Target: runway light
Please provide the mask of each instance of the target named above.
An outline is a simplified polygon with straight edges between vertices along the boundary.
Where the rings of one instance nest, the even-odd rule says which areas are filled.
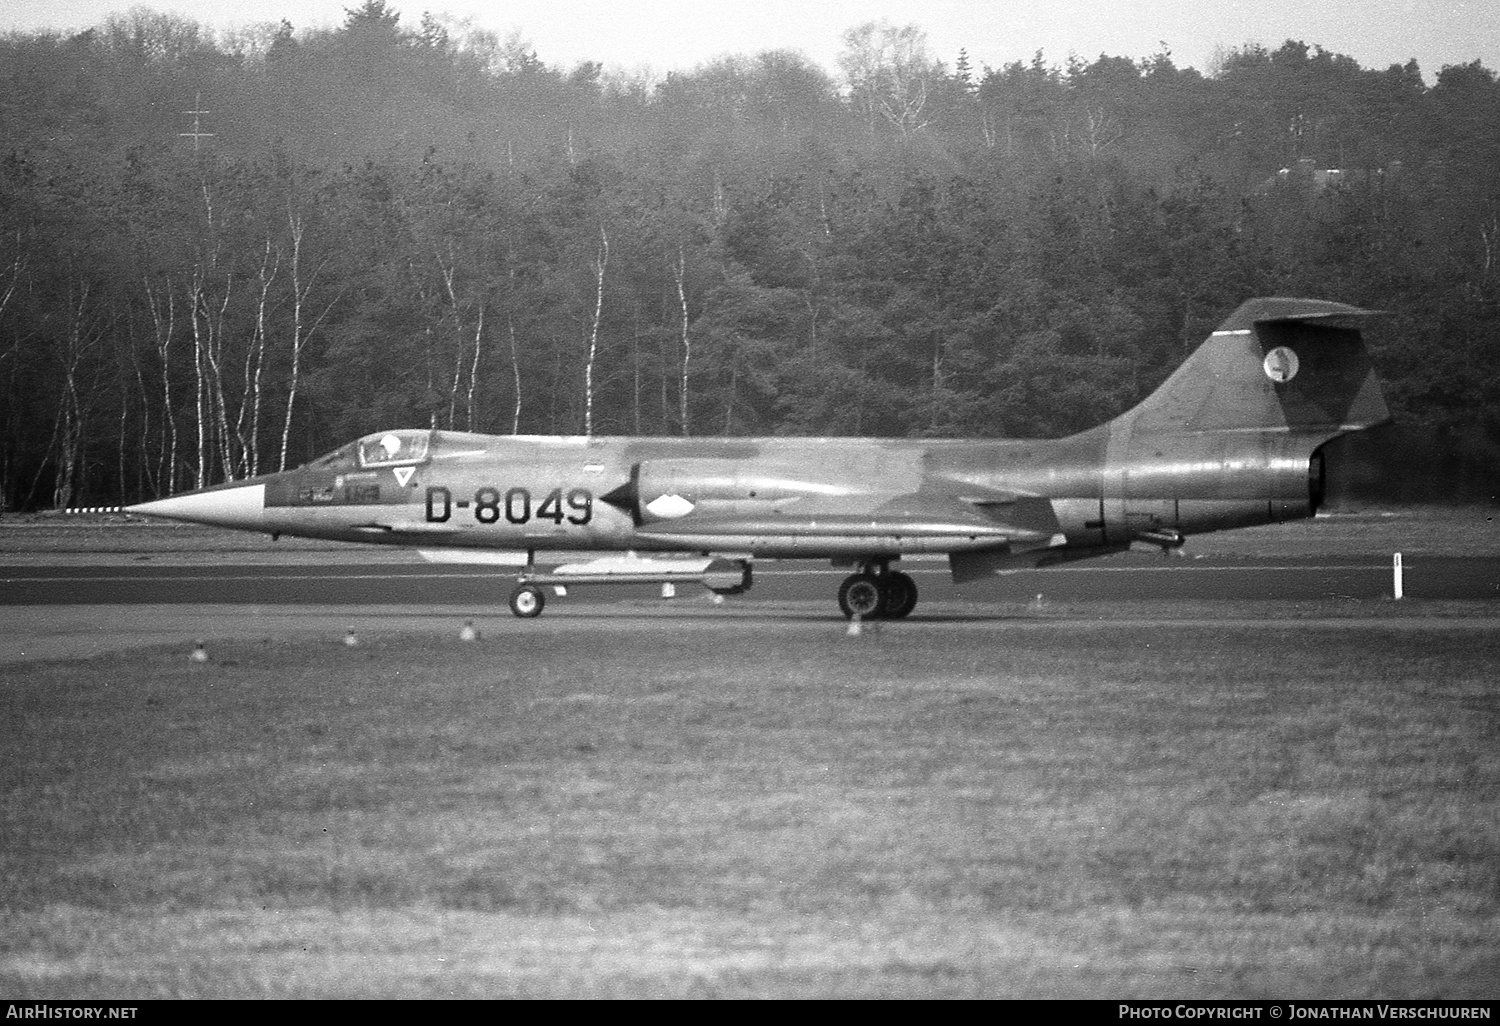
[[[459,634],[460,641],[471,642],[478,639],[478,633],[473,624],[472,620],[466,621]]]
[[[352,626],[348,630],[344,639],[344,643],[346,647],[353,648],[358,646],[360,642]]]
[[[850,619],[846,631],[847,636],[859,636],[862,632],[862,616],[858,613],[854,613]]]
[[[205,663],[209,661],[209,657],[204,646],[203,641],[197,640],[190,656],[191,661],[198,663]]]

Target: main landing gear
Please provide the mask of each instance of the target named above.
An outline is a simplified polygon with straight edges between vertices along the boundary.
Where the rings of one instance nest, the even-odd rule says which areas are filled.
[[[918,595],[916,584],[908,574],[891,570],[884,564],[865,565],[861,571],[846,578],[839,589],[838,597],[839,605],[846,618],[877,619],[900,619],[909,615],[917,605]]]

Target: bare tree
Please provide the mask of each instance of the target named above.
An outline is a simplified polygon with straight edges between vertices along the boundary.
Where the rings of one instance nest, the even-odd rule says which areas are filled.
[[[196,487],[205,487],[210,476],[212,460],[211,453],[215,449],[221,472],[228,478],[234,475],[238,464],[228,420],[228,400],[224,389],[223,356],[224,323],[233,292],[233,275],[225,274],[222,296],[214,297],[209,287],[208,268],[201,262],[194,270],[189,297],[195,359],[195,388],[198,450],[196,468]]]
[[[19,231],[16,236],[16,255],[6,269],[3,286],[0,290],[0,317],[10,304],[23,273],[25,265],[21,250],[21,237]],[[19,350],[19,341],[13,341],[4,352],[0,352],[0,366],[8,363],[6,374],[11,378],[7,383],[6,394],[10,394],[10,389],[18,363],[14,358]],[[7,486],[9,479],[8,467],[9,453],[8,448],[4,450],[6,464],[0,467],[0,511],[4,511],[8,506]]]
[[[267,343],[267,314],[271,289],[279,270],[280,254],[268,236],[265,244],[262,262],[257,280],[258,284],[252,343],[245,362],[246,392],[249,397],[248,456],[247,472],[251,477],[260,473],[260,433],[263,398],[262,381]],[[245,404],[241,405],[241,423],[245,416]]]
[[[84,380],[85,360],[99,344],[106,328],[95,314],[91,303],[92,285],[80,274],[69,273],[67,320],[54,352],[62,373],[57,417],[54,428],[53,449],[57,470],[54,480],[53,507],[61,509],[71,504],[82,467],[85,422],[95,397]]]
[[[600,325],[602,318],[605,272],[608,264],[609,246],[607,233],[601,223],[600,230],[600,242],[594,264],[596,284],[596,304],[591,326],[588,356],[585,368],[585,435],[591,437],[593,433],[594,373],[598,349]]]
[[[459,394],[465,394],[464,419],[466,430],[472,430],[474,418],[474,404],[481,354],[486,302],[483,295],[464,303],[461,299],[455,281],[457,274],[458,260],[450,239],[446,261],[441,251],[434,247],[434,258],[442,282],[448,308],[446,316],[451,316],[453,324],[453,374],[450,386],[447,423],[450,429],[456,427]],[[475,321],[472,336],[465,324],[465,306],[475,309]]]
[[[164,295],[158,290],[154,290],[148,279],[143,286],[152,319],[154,340],[162,375],[162,390],[165,473],[158,475],[165,493],[170,494],[176,490],[177,469],[178,431],[172,397],[170,352],[175,326],[175,290],[169,277],[166,282]]]
[[[336,295],[309,326],[307,322],[309,296],[321,268],[321,264],[303,280],[303,242],[305,227],[303,216],[300,212],[288,210],[288,224],[292,246],[289,272],[291,280],[293,308],[293,327],[291,343],[291,362],[288,379],[288,391],[277,471],[285,470],[289,446],[289,441],[299,383],[301,357],[306,343],[339,299]]]
[[[886,21],[866,23],[844,32],[845,49],[838,59],[856,99],[865,111],[872,130],[877,117],[882,117],[895,126],[903,139],[927,125],[922,116],[927,101],[928,87],[939,69],[927,54],[925,33],[916,24],[897,28]]]
[[[507,312],[507,324],[510,346],[511,366],[513,374],[514,398],[513,414],[511,434],[519,434],[520,422],[522,410],[522,381],[520,371],[517,337],[512,316]]]
[[[689,406],[690,369],[692,350],[689,329],[689,313],[685,285],[685,255],[683,245],[679,242],[676,262],[673,268],[681,321],[680,330],[679,415],[680,432],[684,436],[690,435]]]

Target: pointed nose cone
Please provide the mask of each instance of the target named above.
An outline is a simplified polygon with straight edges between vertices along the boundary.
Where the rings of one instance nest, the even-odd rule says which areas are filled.
[[[261,529],[264,518],[265,484],[261,483],[252,485],[228,485],[178,495],[125,507],[125,512],[206,525],[255,530]]]

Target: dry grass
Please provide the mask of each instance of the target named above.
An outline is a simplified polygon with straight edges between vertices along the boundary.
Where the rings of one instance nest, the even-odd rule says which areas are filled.
[[[1381,622],[1152,626],[1062,618],[906,623],[853,639],[831,620],[748,623],[620,617],[554,621],[547,632],[496,620],[473,645],[411,634],[347,649],[332,642],[220,644],[210,666],[190,664],[180,650],[0,668],[1,992],[9,997],[152,996],[712,995],[1493,997],[1500,992],[1500,708],[1493,685],[1500,647],[1494,630]]]

